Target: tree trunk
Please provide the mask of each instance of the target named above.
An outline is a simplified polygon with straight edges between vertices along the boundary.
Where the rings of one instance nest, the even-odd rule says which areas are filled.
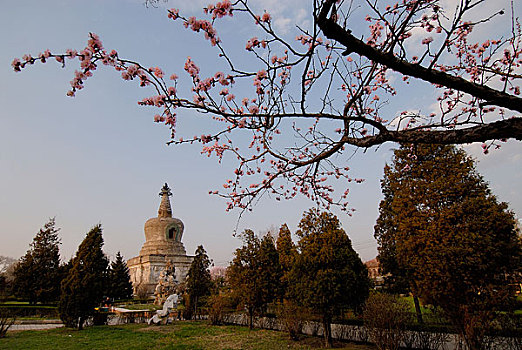
[[[254,311],[252,307],[251,309],[250,307],[248,308],[249,314],[249,329],[253,329],[253,315]]]
[[[325,341],[325,346],[326,348],[330,348],[333,347],[333,343],[331,331],[331,325],[330,318],[326,316],[323,316],[323,330]]]
[[[413,295],[413,300],[415,305],[415,309],[416,313],[417,321],[420,325],[424,324],[422,316],[422,314],[419,301],[417,296],[415,295]]]
[[[83,328],[84,319],[83,317],[79,317],[78,324],[78,330],[82,330]]]
[[[197,307],[198,299],[197,295],[194,299],[194,312],[193,319],[196,320],[197,318]]]

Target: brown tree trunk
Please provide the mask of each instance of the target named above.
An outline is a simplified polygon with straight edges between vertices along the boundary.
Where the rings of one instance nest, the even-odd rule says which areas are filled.
[[[417,296],[415,295],[413,295],[413,299],[416,313],[417,321],[420,325],[424,324],[422,316],[422,314],[419,301]]]
[[[198,297],[196,296],[194,300],[194,312],[193,319],[196,320],[197,318],[197,309]]]
[[[82,330],[83,328],[84,318],[82,317],[79,318],[78,326],[78,330]]]
[[[248,309],[249,313],[249,329],[252,330],[253,328],[253,315],[254,311],[253,308],[250,308]]]
[[[325,341],[325,346],[326,348],[330,348],[333,347],[333,343],[331,331],[331,321],[329,317],[327,316],[323,316],[323,330]]]

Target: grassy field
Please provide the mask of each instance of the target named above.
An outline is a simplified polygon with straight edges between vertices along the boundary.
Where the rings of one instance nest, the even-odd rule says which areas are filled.
[[[285,333],[266,330],[250,330],[246,327],[230,326],[210,326],[204,322],[189,322],[185,321],[165,326],[150,326],[143,324],[132,324],[117,326],[104,326],[90,327],[82,331],[78,331],[62,328],[45,331],[31,331],[9,332],[6,338],[0,339],[0,349],[58,349],[62,350],[77,349],[218,349],[264,349],[268,350],[287,349],[316,349],[322,347],[322,338],[304,337],[298,342],[291,341]],[[370,346],[341,343],[336,343],[336,349],[364,350],[376,349]]]

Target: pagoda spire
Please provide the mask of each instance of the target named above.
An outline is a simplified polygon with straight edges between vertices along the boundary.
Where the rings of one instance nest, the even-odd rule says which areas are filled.
[[[158,212],[158,217],[163,218],[171,218],[172,216],[172,211],[169,197],[172,195],[171,189],[168,187],[167,183],[165,183],[161,190],[159,194],[162,197]]]

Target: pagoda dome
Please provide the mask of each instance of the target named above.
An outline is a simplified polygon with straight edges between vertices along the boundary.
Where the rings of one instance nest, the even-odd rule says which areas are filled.
[[[159,194],[162,198],[158,211],[158,216],[147,220],[144,227],[146,241],[142,249],[142,253],[155,254],[185,254],[185,250],[181,242],[184,229],[184,224],[180,219],[172,217],[172,211],[169,198],[172,194],[166,182]]]

